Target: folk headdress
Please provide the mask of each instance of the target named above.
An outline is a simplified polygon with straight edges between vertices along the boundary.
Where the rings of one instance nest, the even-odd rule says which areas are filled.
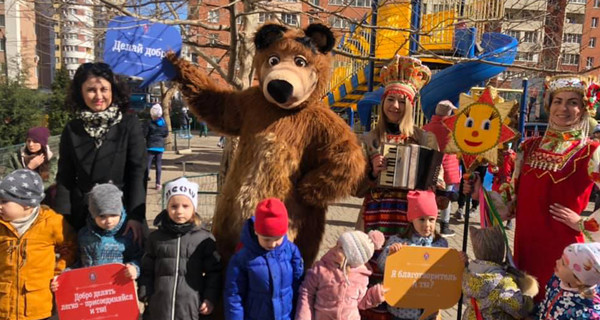
[[[421,88],[425,86],[431,79],[431,70],[418,59],[410,57],[396,55],[392,60],[390,64],[382,68],[380,73],[381,81],[385,88],[382,100],[382,102],[389,93],[397,93],[405,95],[413,105],[415,97]]]
[[[588,85],[587,81],[583,78],[577,75],[557,75],[559,76],[547,77],[545,83],[545,95],[544,102],[546,111],[549,112],[551,103],[551,99],[556,93],[568,91],[580,93],[583,98],[584,106],[591,117],[595,115],[597,109],[600,104],[600,87],[598,84],[592,83]]]

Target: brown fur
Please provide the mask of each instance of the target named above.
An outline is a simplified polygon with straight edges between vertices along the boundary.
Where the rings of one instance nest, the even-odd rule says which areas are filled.
[[[366,163],[356,137],[342,119],[321,103],[321,96],[331,72],[329,55],[301,43],[296,39],[304,37],[304,31],[286,29],[280,38],[257,51],[254,62],[260,85],[241,91],[233,91],[216,86],[208,76],[188,62],[169,55],[179,74],[177,81],[181,84],[183,93],[192,111],[217,131],[240,137],[238,149],[218,200],[213,223],[213,229],[219,251],[227,262],[235,250],[244,221],[254,214],[256,204],[264,198],[275,197],[284,200],[288,209],[290,222],[290,238],[294,239],[302,254],[307,268],[312,264],[317,254],[324,230],[326,209],[328,204],[350,194],[362,177]],[[272,80],[285,80],[294,86],[291,102],[277,103],[273,97],[265,97],[267,84]],[[273,66],[268,62],[275,54],[279,62]],[[304,38],[312,38],[321,41],[319,33]],[[305,67],[296,64],[303,59],[308,63]]]

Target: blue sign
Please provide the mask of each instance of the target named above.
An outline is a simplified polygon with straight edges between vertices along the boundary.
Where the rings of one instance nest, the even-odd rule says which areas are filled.
[[[163,59],[167,52],[172,51],[179,55],[182,45],[180,32],[174,27],[125,16],[119,16],[110,21],[106,35],[104,61],[109,64],[115,73],[144,78],[139,87],[144,87],[155,82],[172,79],[176,73],[171,63]]]

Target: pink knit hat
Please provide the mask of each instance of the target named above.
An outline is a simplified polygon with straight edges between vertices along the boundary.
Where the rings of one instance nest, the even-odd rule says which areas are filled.
[[[416,190],[414,191],[409,191],[407,196],[408,204],[407,217],[410,222],[420,217],[425,216],[438,217],[438,211],[435,194],[433,191]]]
[[[594,286],[600,283],[600,243],[576,243],[570,245],[565,248],[563,253],[568,267],[585,286]]]
[[[368,233],[368,235],[360,231],[351,231],[343,233],[340,237],[338,241],[342,248],[346,257],[347,263],[352,269],[365,264],[372,257],[375,250],[380,250],[385,241],[385,236],[379,231],[373,230]]]

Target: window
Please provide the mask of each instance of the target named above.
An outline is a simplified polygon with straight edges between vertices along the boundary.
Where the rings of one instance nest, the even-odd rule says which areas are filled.
[[[589,48],[595,48],[596,40],[596,38],[595,37],[591,37],[589,40]]]
[[[349,23],[348,20],[339,18],[337,17],[332,17],[330,21],[330,24],[332,28],[337,28],[346,29],[349,27]]]
[[[259,13],[259,23],[263,23],[269,20],[275,20],[275,15],[271,13],[270,13],[263,12]]]
[[[594,62],[594,57],[587,57],[586,60],[586,68],[589,69],[593,68]]]
[[[532,52],[518,52],[516,58],[516,60],[521,61],[533,61],[534,59],[534,53]]]
[[[600,8],[600,0],[594,0],[594,8]]]
[[[0,15],[0,26],[4,27],[5,25],[5,15]]]
[[[352,4],[353,6],[358,7],[371,7],[371,0],[354,0]]]
[[[278,0],[281,2],[297,2],[297,0]]]
[[[598,19],[597,17],[593,17],[591,22],[591,26],[592,28],[596,28],[598,25]]]
[[[209,35],[208,33],[208,43],[212,45],[216,45],[218,42],[218,34],[214,33],[210,33]]]
[[[565,33],[563,37],[563,42],[568,43],[576,43],[581,44],[582,35],[580,34]]]
[[[447,3],[445,4],[433,4],[433,13],[437,13],[438,12],[451,10],[451,5]]]
[[[578,65],[579,63],[579,57],[581,57],[577,54],[564,54],[562,60],[562,64],[569,65]]]
[[[370,7],[371,5],[371,0],[330,0],[328,1],[329,5],[331,5],[344,6],[349,4],[350,5],[354,7]]]
[[[517,39],[518,40],[520,40],[520,31],[514,30],[510,30],[506,31],[506,33],[507,35]]]
[[[208,11],[208,22],[211,23],[218,23],[219,21],[219,12],[215,10],[210,10],[212,11]]]
[[[296,14],[282,13],[281,18],[281,19],[284,23],[289,25],[296,26],[299,24],[298,15]]]
[[[5,39],[0,39],[0,51],[5,51]]]
[[[525,31],[524,33],[523,42],[532,43],[537,43],[538,41],[538,33],[535,31]],[[578,39],[581,39],[581,37],[579,34],[580,38]]]
[[[574,3],[585,4],[586,2],[586,0],[571,0],[567,1],[570,3]]]

